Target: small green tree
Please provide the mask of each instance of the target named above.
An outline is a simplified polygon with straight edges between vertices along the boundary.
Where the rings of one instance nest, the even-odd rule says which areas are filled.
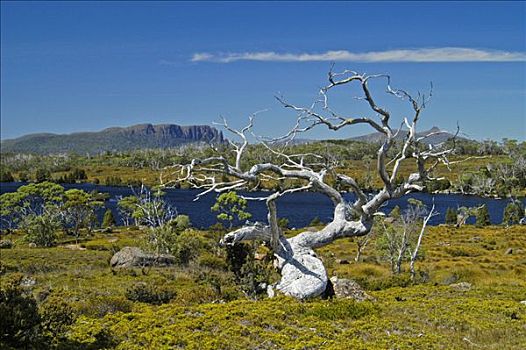
[[[95,221],[95,209],[101,205],[102,203],[94,199],[91,194],[79,189],[70,189],[64,193],[66,200],[63,206],[63,215],[66,225],[72,227],[76,245],[81,233],[81,229],[85,228],[90,229]]]
[[[476,216],[476,226],[481,227],[487,226],[491,224],[489,211],[486,205],[482,205],[477,211]]]
[[[278,225],[281,229],[286,230],[289,226],[289,220],[286,218],[282,218],[278,219]]]
[[[49,170],[40,168],[36,171],[35,175],[35,179],[37,183],[43,182],[51,180],[51,174]]]
[[[215,204],[210,209],[215,212],[219,212],[217,219],[229,224],[229,228],[232,228],[234,222],[238,222],[246,220],[252,217],[252,215],[245,211],[247,207],[247,200],[243,198],[239,197],[235,191],[231,191],[226,193],[222,193],[217,199]]]
[[[309,226],[319,226],[323,224],[323,223],[318,216],[317,216],[313,218],[309,224]]]
[[[199,255],[203,245],[202,241],[198,237],[193,230],[188,230],[179,233],[176,238],[174,243],[171,247],[171,252],[176,258],[179,264],[184,265],[188,265],[192,260],[196,259]]]
[[[261,285],[270,283],[271,275],[271,270],[268,265],[268,261],[255,260],[256,244],[242,243],[235,243],[237,244],[225,246],[227,254],[226,258],[229,269],[234,273],[236,281],[243,291],[248,297],[255,298],[257,294],[263,292],[260,287]]]
[[[56,214],[56,209],[61,206],[64,198],[64,188],[60,185],[49,182],[43,182],[36,184],[30,184],[19,187],[16,192],[8,192],[0,195],[0,217],[4,226],[8,229],[12,229],[16,227],[29,215],[38,216],[46,212]]]
[[[177,215],[175,218],[170,221],[170,225],[176,229],[178,231],[183,231],[191,227],[191,223],[190,219],[188,215]]]
[[[112,209],[107,209],[104,214],[102,223],[102,227],[105,228],[111,227],[115,225],[116,223],[115,219],[111,210]]]
[[[445,219],[445,223],[449,225],[456,225],[457,223],[457,215],[458,213],[456,208],[448,207],[446,212]]]
[[[521,201],[517,200],[513,200],[505,207],[503,217],[503,221],[502,223],[507,226],[511,225],[518,224],[520,220],[524,215],[524,208]]]
[[[139,201],[138,196],[126,196],[128,197],[123,197],[118,200],[118,209],[125,226],[129,226],[132,219],[134,224],[134,225],[138,225],[140,219],[142,214],[140,209],[138,205]]]
[[[372,170],[373,158],[368,154],[367,154],[362,157],[362,161],[365,168],[366,168],[366,172],[363,178],[363,183],[364,189],[371,189],[373,185],[373,174]]]
[[[2,170],[0,170],[0,182],[13,182],[14,180],[14,178],[10,171]]]
[[[50,247],[55,245],[57,238],[57,232],[61,226],[56,214],[51,212],[46,212],[41,215],[30,214],[23,219],[20,226],[21,229],[26,232],[25,238],[28,242],[33,243],[40,247]]]
[[[391,211],[388,216],[395,220],[399,220],[401,217],[402,216],[400,207],[397,204]]]
[[[18,180],[21,182],[28,182],[30,178],[29,174],[26,172],[24,171],[20,171],[18,175]]]

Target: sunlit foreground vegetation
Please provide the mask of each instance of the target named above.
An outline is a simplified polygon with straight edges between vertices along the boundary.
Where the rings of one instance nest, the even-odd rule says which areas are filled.
[[[526,342],[526,305],[521,304],[526,296],[526,226],[460,227],[441,226],[428,228],[417,264],[417,278],[413,283],[406,272],[395,275],[374,242],[366,246],[359,262],[355,262],[356,244],[352,239],[344,239],[318,250],[330,275],[357,280],[372,298],[362,302],[336,298],[301,301],[281,296],[266,298],[263,293],[251,294],[261,279],[272,279],[271,259],[261,247],[255,256],[244,256],[244,264],[232,260],[232,255],[216,244],[221,232],[187,229],[179,234],[195,237],[190,255],[183,247],[176,252],[178,262],[175,266],[112,269],[108,263],[114,252],[125,246],[143,246],[146,231],[135,228],[116,228],[111,232],[96,234],[76,245],[72,239],[61,238],[57,247],[31,249],[17,232],[5,237],[14,243],[13,248],[0,250],[1,254],[2,328],[19,326],[23,331],[3,339],[3,348],[45,348],[98,349],[102,348],[141,349],[400,349],[523,349]],[[15,303],[22,298],[17,308],[10,308],[9,302]]]

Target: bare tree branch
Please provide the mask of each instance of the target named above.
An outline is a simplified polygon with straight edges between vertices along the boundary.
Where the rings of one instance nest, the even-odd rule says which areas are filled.
[[[432,91],[427,95],[420,94],[415,98],[405,90],[391,88],[391,77],[385,74],[367,75],[347,70],[336,74],[331,70],[328,75],[329,84],[320,90],[320,98],[308,107],[300,107],[288,102],[282,97],[275,97],[284,107],[297,113],[296,120],[291,130],[281,137],[268,139],[256,136],[253,131],[255,114],[250,117],[247,125],[239,130],[230,127],[224,118],[221,126],[240,139],[240,143],[230,142],[231,151],[235,153],[235,163],[230,165],[229,158],[219,155],[202,159],[193,159],[190,163],[173,166],[180,172],[179,181],[186,181],[203,191],[196,199],[207,193],[246,188],[252,183],[290,179],[298,180],[293,186],[262,197],[242,196],[246,199],[265,201],[268,210],[267,223],[251,224],[226,234],[220,243],[231,244],[246,240],[261,240],[271,245],[283,278],[275,287],[282,292],[302,299],[319,295],[324,291],[328,280],[325,268],[313,249],[326,245],[340,238],[368,235],[373,225],[373,217],[386,202],[414,191],[421,191],[430,173],[440,163],[448,164],[447,156],[453,151],[438,146],[425,148],[421,143],[433,134],[417,137],[417,127],[421,113],[431,99]],[[335,162],[318,154],[305,153],[288,154],[287,147],[299,134],[307,132],[318,126],[323,126],[335,131],[357,124],[368,125],[386,137],[377,152],[377,171],[383,183],[383,189],[369,198],[352,177],[335,172]],[[333,220],[319,230],[302,232],[291,238],[285,237],[278,225],[277,200],[284,195],[299,191],[314,191],[327,196],[334,205]],[[347,117],[339,114],[329,107],[329,93],[336,88],[342,88],[351,83],[359,84],[364,99],[374,116]],[[367,83],[373,79],[386,80],[386,93],[409,103],[413,111],[412,118],[407,118],[394,133],[390,125],[391,115],[387,108],[379,106]],[[241,161],[247,149],[249,133],[253,135],[268,152],[283,162],[279,164],[265,162],[254,164],[248,169],[242,169]],[[350,206],[339,191],[334,188],[328,177],[332,178],[339,184],[347,186],[356,194],[356,201]],[[401,164],[408,159],[414,159],[417,170],[404,179],[400,179]],[[388,152],[395,145],[404,126],[407,132],[395,157],[388,160]],[[353,211],[358,217],[349,217],[349,210]],[[223,181],[215,180],[218,175],[223,176]],[[387,166],[392,164],[393,168],[390,172]]]

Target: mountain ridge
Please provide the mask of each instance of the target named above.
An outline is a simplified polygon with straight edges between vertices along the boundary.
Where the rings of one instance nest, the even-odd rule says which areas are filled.
[[[43,154],[71,152],[80,153],[98,153],[106,151],[122,151],[146,148],[169,148],[191,143],[221,143],[225,142],[222,132],[211,126],[205,125],[188,125],[143,123],[125,127],[109,127],[100,131],[76,132],[67,134],[39,133],[24,135],[15,139],[1,140],[2,152],[27,152]]]
[[[451,133],[436,126],[433,126],[431,129],[419,132],[416,133],[417,138],[425,136],[432,133],[434,134],[422,141],[429,146],[429,144],[436,145],[442,143],[454,137],[455,135]],[[359,141],[372,143],[376,143],[381,142],[385,139],[385,134],[378,132],[368,134],[349,138],[349,140],[355,141]],[[395,139],[398,140],[403,140],[407,136],[408,132],[407,130],[401,130],[398,134]],[[457,135],[457,139],[465,140],[466,138],[458,136]]]

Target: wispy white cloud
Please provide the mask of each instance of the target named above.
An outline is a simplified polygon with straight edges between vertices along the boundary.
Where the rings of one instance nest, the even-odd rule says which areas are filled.
[[[479,49],[456,47],[445,47],[439,48],[397,49],[398,50],[375,51],[358,53],[345,50],[331,51],[320,53],[280,53],[271,51],[267,52],[258,52],[224,53],[219,54],[207,53],[195,53],[192,57],[191,62],[206,62],[229,63],[239,61],[286,62],[308,62],[325,61],[336,62],[340,61],[353,62],[526,62],[526,53],[497,50]]]

